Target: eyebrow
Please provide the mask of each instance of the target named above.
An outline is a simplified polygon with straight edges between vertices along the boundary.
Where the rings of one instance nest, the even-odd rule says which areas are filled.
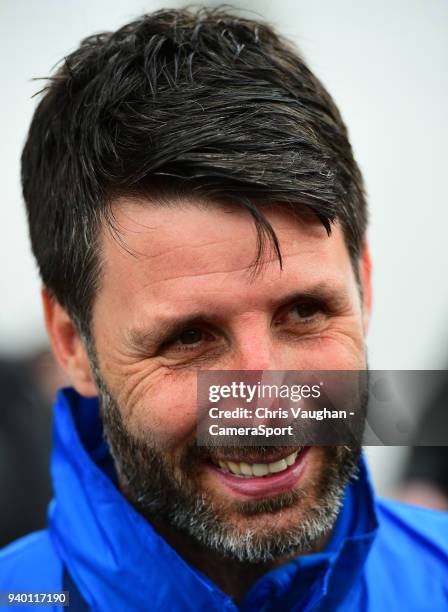
[[[195,311],[177,316],[175,315],[167,317],[163,316],[158,317],[153,320],[150,327],[132,329],[128,331],[126,340],[129,347],[134,350],[147,352],[153,350],[169,340],[191,328],[206,324],[216,324],[218,320],[222,321],[223,317],[207,311]],[[344,287],[335,283],[323,282],[299,291],[294,291],[272,302],[271,306],[277,310],[304,300],[319,302],[330,311],[337,311],[348,303],[348,294]]]

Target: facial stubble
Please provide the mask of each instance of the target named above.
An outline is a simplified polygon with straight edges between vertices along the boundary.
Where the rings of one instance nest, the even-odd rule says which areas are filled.
[[[212,550],[225,557],[247,563],[264,563],[311,551],[320,540],[331,531],[339,513],[347,483],[356,477],[362,445],[321,447],[323,458],[322,468],[316,477],[303,488],[297,487],[286,493],[259,500],[218,503],[200,486],[199,471],[213,449],[197,445],[195,440],[186,445],[176,468],[158,446],[155,436],[150,432],[143,437],[130,432],[123,419],[123,413],[104,380],[94,358],[92,368],[98,390],[104,433],[114,460],[122,491],[131,503],[149,522],[161,524],[186,534],[205,548]],[[272,520],[276,514],[298,517],[274,528]],[[261,456],[265,448],[260,449]]]

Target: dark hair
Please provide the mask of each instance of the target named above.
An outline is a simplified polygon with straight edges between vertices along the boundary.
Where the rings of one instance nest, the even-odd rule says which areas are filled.
[[[221,9],[163,10],[146,15],[113,33],[103,33],[86,38],[49,80],[32,121],[22,157],[22,179],[33,250],[45,285],[71,316],[83,333],[88,335],[92,302],[100,280],[99,234],[102,222],[114,227],[110,204],[119,196],[147,195],[157,202],[184,196],[206,202],[222,200],[247,209],[256,223],[258,239],[257,264],[269,239],[282,262],[277,238],[261,209],[268,204],[288,207],[297,213],[305,207],[315,213],[330,234],[332,222],[340,221],[352,262],[357,265],[368,219],[361,174],[354,159],[345,126],[332,99],[289,42],[280,37],[268,24],[238,17]]]

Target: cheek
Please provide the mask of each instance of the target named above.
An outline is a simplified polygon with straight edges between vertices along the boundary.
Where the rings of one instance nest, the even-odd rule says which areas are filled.
[[[161,450],[168,450],[173,451],[177,446],[182,445],[193,438],[196,432],[197,408],[197,381],[196,372],[176,371],[155,376],[146,391],[138,404],[132,409],[128,425],[135,435],[142,436],[150,434],[156,446]]]
[[[299,370],[363,370],[366,366],[365,348],[363,335],[354,331],[350,333],[333,330],[319,336],[302,341],[296,346],[287,348],[284,369]]]

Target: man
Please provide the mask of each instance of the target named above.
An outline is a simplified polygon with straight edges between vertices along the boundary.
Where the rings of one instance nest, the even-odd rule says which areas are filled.
[[[156,12],[113,32],[87,38],[50,80],[33,120],[22,158],[22,175],[33,249],[42,275],[45,317],[54,352],[74,387],[61,392],[56,400],[52,469],[55,497],[49,509],[48,528],[7,547],[0,556],[1,590],[36,592],[69,590],[72,609],[115,610],[320,610],[447,609],[448,518],[444,515],[375,499],[359,446],[270,447],[215,447],[196,444],[196,384],[198,370],[363,370],[367,367],[365,338],[371,307],[370,262],[366,238],[366,204],[360,172],[354,160],[343,121],[330,96],[295,51],[266,24],[241,19],[218,10]]]

